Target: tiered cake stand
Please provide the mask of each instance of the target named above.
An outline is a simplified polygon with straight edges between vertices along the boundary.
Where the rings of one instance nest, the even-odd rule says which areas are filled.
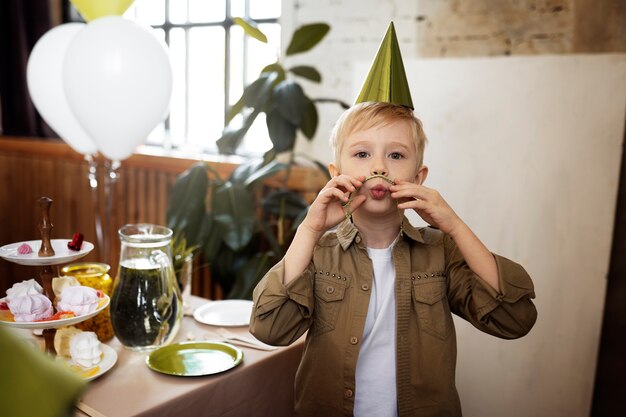
[[[44,294],[54,303],[55,296],[52,287],[52,279],[54,275],[52,266],[68,263],[85,256],[94,248],[94,244],[84,241],[79,251],[75,251],[68,248],[69,239],[49,239],[53,226],[50,220],[49,212],[52,201],[49,197],[41,197],[38,201],[42,214],[42,220],[39,226],[41,234],[41,241],[37,240],[13,243],[0,247],[0,257],[18,264],[30,266],[42,266],[39,275],[39,280],[43,288]],[[6,320],[0,314],[0,325],[26,329],[43,329],[43,334],[45,341],[45,349],[48,354],[55,355],[54,340],[56,328],[75,324],[86,320],[94,316],[107,307],[110,301],[109,297],[104,295],[105,299],[94,312],[79,316],[54,320],[27,322],[21,322]],[[34,252],[24,255],[18,253],[17,248],[25,243],[32,247]]]

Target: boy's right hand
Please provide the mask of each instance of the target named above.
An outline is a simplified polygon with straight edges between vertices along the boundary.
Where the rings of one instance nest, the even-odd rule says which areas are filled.
[[[284,269],[283,282],[286,286],[303,272],[311,260],[315,245],[324,233],[341,222],[345,219],[344,205],[348,203],[350,193],[355,193],[350,205],[350,212],[356,210],[367,198],[363,195],[356,195],[357,190],[363,185],[364,177],[357,178],[346,175],[339,175],[332,178],[324,187],[310,206],[307,215],[298,228],[293,240],[284,257]]]
[[[320,235],[341,222],[346,218],[344,207],[348,202],[350,193],[356,193],[363,184],[365,177],[354,177],[347,175],[339,175],[332,178],[319,193],[309,208],[308,212],[300,227],[304,227],[310,232],[314,234]],[[355,195],[350,203],[350,213],[354,212],[361,205],[365,202],[367,196],[361,195]]]

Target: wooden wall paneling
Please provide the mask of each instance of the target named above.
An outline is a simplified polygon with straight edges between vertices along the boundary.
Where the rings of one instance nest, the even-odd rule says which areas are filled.
[[[143,169],[138,169],[136,173],[137,191],[138,216],[134,221],[141,223],[146,222],[147,209],[145,196],[147,183],[146,178],[146,171]]]
[[[167,197],[169,193],[167,178],[166,174],[160,171],[156,172],[156,188],[154,196],[157,200],[154,205],[156,210],[156,219],[158,220],[159,224],[166,225],[166,217]]]
[[[4,184],[0,188],[0,220],[4,226],[0,230],[0,245],[39,238],[38,223],[41,217],[37,199],[45,195],[53,199],[51,215],[54,226],[52,238],[70,238],[74,232],[82,232],[87,240],[95,244],[96,248],[80,261],[104,261],[102,251],[98,248],[95,222],[96,212],[88,179],[88,165],[84,158],[62,142],[33,140],[0,136],[0,181]],[[112,200],[110,223],[107,227],[109,244],[111,275],[116,276],[120,245],[117,231],[123,224],[141,222],[166,224],[166,211],[169,193],[180,173],[198,162],[197,160],[144,155],[134,155],[122,163],[119,180],[111,186]],[[209,269],[202,257],[195,257],[192,293],[215,299],[223,298],[223,294],[218,284],[211,279]],[[294,168],[288,183],[288,188],[315,196],[326,181],[316,169],[306,168]],[[23,266],[0,260],[0,296],[14,283],[37,276],[40,268]],[[102,222],[106,222],[105,201],[105,169],[103,160],[99,158],[97,196],[99,200],[99,214]],[[234,163],[205,161],[219,172],[222,178],[226,178],[235,167]],[[268,180],[270,185],[282,185],[283,179],[279,176]]]
[[[127,183],[126,198],[127,203],[126,206],[126,218],[131,222],[137,222],[138,214],[137,192],[136,187],[136,181],[130,181],[130,179]],[[132,178],[136,178],[136,169],[130,168],[126,170],[126,175]]]
[[[147,211],[146,222],[154,224],[162,224],[163,220],[158,219],[157,210],[157,204],[158,200],[157,196],[156,177],[156,171],[146,171],[146,189],[144,195],[145,202],[146,206],[146,213]]]

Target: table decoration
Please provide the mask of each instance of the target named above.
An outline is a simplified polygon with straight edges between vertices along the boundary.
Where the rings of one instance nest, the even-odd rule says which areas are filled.
[[[38,199],[38,204],[41,210],[41,220],[38,226],[41,236],[41,242],[29,241],[25,243],[33,248],[33,252],[22,255],[18,254],[17,250],[24,242],[19,242],[6,245],[0,248],[0,256],[5,260],[26,265],[42,266],[39,276],[44,295],[52,302],[56,299],[52,286],[53,271],[52,266],[87,255],[93,248],[93,244],[84,241],[78,252],[68,248],[67,244],[72,239],[51,239],[51,234],[53,227],[50,217],[50,208],[53,201],[48,197],[42,197]],[[11,313],[6,310],[0,310],[0,325],[12,327],[31,329],[43,329],[43,334],[45,341],[45,350],[49,355],[56,356],[54,345],[54,337],[57,327],[80,322],[92,317],[107,306],[110,300],[108,296],[102,294],[98,302],[97,309],[93,312],[72,317],[62,317],[39,321],[14,321]]]
[[[214,342],[183,342],[162,347],[152,352],[146,359],[146,363],[149,368],[155,371],[169,375],[182,376],[196,376],[209,375],[224,372],[240,364],[243,360],[244,354],[240,349],[228,343]]]
[[[194,319],[201,323],[216,326],[232,327],[241,326],[245,326],[249,325],[251,315],[253,306],[253,302],[249,300],[238,300],[233,299],[229,300],[224,300],[212,301],[201,306],[196,309],[193,314]]]
[[[150,224],[128,224],[119,229],[118,233],[121,241],[120,261],[111,299],[111,321],[115,335],[125,347],[140,351],[150,350],[170,342],[176,336],[183,314],[182,297],[173,269],[170,244],[172,233],[171,229],[162,226]]]
[[[97,262],[81,262],[74,263],[64,266],[61,270],[63,276],[70,276],[76,278],[81,285],[87,286],[101,291],[106,295],[111,296],[113,281],[109,273],[110,266],[106,264]],[[78,328],[85,331],[94,331],[100,340],[104,342],[112,338],[114,336],[110,316],[110,308],[105,308],[101,313],[83,322],[76,324]]]

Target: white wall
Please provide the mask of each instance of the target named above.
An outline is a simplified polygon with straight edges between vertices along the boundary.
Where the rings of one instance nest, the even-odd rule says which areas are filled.
[[[462,320],[456,320],[459,347],[457,381],[465,417],[572,417],[589,416],[608,269],[626,110],[626,55],[605,55],[583,56],[570,55],[475,59],[411,60],[405,62],[417,115],[422,119],[430,142],[426,150],[425,162],[431,169],[426,185],[437,188],[490,249],[523,264],[532,276],[536,287],[537,324],[527,337],[513,341],[505,341],[480,333]],[[357,92],[369,66],[369,61],[355,65],[353,84]]]

